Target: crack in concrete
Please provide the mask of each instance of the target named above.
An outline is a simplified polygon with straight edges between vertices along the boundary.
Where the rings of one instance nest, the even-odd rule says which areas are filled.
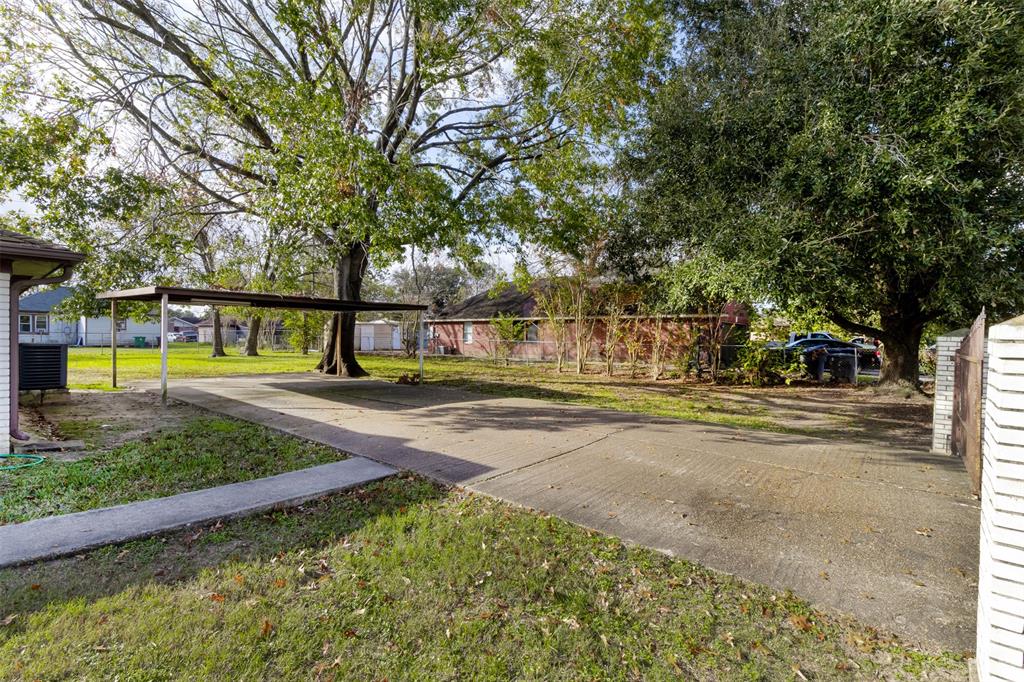
[[[546,458],[511,469],[500,472],[484,478],[475,479],[467,483],[467,487],[491,481],[507,475],[519,472],[532,467],[547,463],[553,460],[578,451],[601,442],[614,435],[637,428],[636,426],[629,426],[608,433],[588,442],[564,451],[558,452]]]

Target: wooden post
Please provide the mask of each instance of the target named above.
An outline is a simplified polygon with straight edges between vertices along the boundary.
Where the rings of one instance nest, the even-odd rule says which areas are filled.
[[[335,352],[336,376],[341,376],[342,353],[341,349],[342,339],[342,313],[336,313],[337,317],[335,344]]]
[[[418,312],[417,315],[417,331],[418,355],[419,383],[422,384],[424,379],[424,346],[425,340],[424,327],[425,323],[422,319],[422,313]]]
[[[112,388],[117,388],[117,300],[112,298],[111,303],[111,384]]]
[[[163,294],[161,298],[160,311],[161,328],[160,333],[161,357],[161,399],[163,404],[166,405],[167,399],[168,355],[168,342],[167,338],[168,316],[168,294]]]

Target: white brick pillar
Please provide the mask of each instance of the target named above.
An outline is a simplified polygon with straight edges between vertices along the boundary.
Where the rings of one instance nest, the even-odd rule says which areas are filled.
[[[10,314],[11,310],[10,277],[9,273],[0,272],[0,453],[6,453],[10,451],[10,381],[11,377],[10,356],[11,330],[10,325]]]
[[[935,386],[933,408],[933,428],[932,451],[951,455],[950,439],[952,427],[953,390],[954,378],[954,358],[961,342],[970,330],[965,328],[944,334],[936,339],[936,357]]]
[[[988,340],[987,391],[984,406],[984,438],[982,454],[982,476],[977,658],[979,677],[983,682],[998,681],[1018,682],[1024,679],[1024,316],[990,327]]]

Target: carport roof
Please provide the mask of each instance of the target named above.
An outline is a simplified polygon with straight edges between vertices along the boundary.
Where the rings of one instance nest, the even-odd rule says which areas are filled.
[[[168,302],[189,305],[220,305],[309,310],[320,310],[340,312],[393,311],[423,311],[428,307],[424,305],[369,301],[343,301],[329,298],[275,294],[271,293],[161,286],[149,286],[139,288],[105,292],[97,295],[97,299],[137,301],[160,301],[165,294],[168,298]]]

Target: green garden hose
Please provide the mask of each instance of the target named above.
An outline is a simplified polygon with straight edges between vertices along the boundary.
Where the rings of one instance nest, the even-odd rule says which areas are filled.
[[[13,470],[35,466],[43,463],[47,459],[44,456],[31,454],[7,453],[1,453],[0,460],[7,459],[12,459],[29,460],[18,464],[5,465],[0,466],[0,470]]]

